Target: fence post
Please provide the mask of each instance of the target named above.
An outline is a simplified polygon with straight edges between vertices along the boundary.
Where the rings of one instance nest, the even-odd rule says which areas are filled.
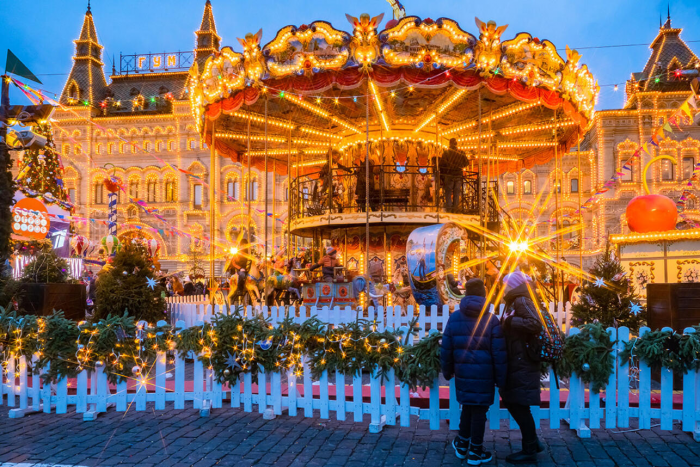
[[[649,365],[640,359],[639,362],[639,405],[639,416],[638,423],[640,429],[649,429],[651,426],[651,369]],[[650,328],[646,327],[641,327],[639,335],[641,337],[650,332]],[[634,356],[634,349],[632,352],[632,359]]]
[[[585,405],[585,385],[578,375],[576,371],[573,371],[570,379],[569,404],[570,411],[569,416],[570,424],[570,428],[575,429],[580,438],[590,438],[591,434],[590,429],[586,425],[583,417],[583,413]],[[572,328],[568,331],[570,335],[575,335],[580,333],[579,328]],[[561,301],[559,305],[561,311]]]
[[[629,427],[629,362],[621,362],[618,355],[618,369],[617,400],[617,419],[618,427]],[[630,333],[628,327],[620,327],[618,330],[618,352],[622,352],[626,344],[629,340]]]
[[[696,384],[697,374],[696,370],[689,370],[683,377],[683,390],[682,413],[682,430],[688,432],[694,432],[696,418],[695,414]],[[695,332],[694,328],[684,328],[684,334],[694,334]]]
[[[661,368],[661,400],[660,407],[661,411],[660,424],[660,430],[673,430],[673,371],[667,368]],[[662,331],[674,332],[670,327],[664,327]]]

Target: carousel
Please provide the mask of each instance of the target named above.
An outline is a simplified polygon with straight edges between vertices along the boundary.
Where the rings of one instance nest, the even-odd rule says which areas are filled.
[[[332,276],[324,279],[303,267],[297,272],[302,281],[304,303],[315,305],[363,305],[382,294],[385,305],[457,303],[460,298],[459,279],[465,274],[460,265],[499,246],[464,228],[466,224],[489,230],[498,230],[504,217],[498,205],[498,175],[549,162],[579,141],[592,117],[598,85],[586,66],[579,64],[580,55],[567,47],[564,59],[552,43],[523,32],[509,38],[504,35],[508,26],[476,20],[478,35],[465,31],[451,18],[423,19],[414,16],[394,18],[381,27],[383,15],[357,17],[346,15],[352,29],[347,33],[324,21],[281,28],[270,43],[261,45],[262,30],[238,40],[243,53],[227,47],[191,69],[188,92],[198,129],[214,158],[225,157],[244,166],[288,178],[288,212],[284,242],[286,255],[293,258],[303,248],[312,251],[310,263],[322,262],[333,249]],[[260,239],[266,258],[275,249],[268,238]],[[263,192],[270,194],[267,176]],[[289,286],[281,278],[279,287]]]

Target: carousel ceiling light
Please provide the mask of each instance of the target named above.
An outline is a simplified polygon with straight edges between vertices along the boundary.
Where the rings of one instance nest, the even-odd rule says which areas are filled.
[[[287,95],[286,99],[315,114],[331,121],[343,127],[356,133],[361,133],[361,131],[348,122],[331,114],[325,110],[307,102],[294,95]]]
[[[482,117],[482,124],[492,121],[524,111],[536,106],[540,105],[540,101],[539,100],[529,103],[521,104],[517,104],[507,107],[501,111],[494,113],[492,117]],[[475,119],[468,122],[455,124],[441,131],[445,137],[450,134],[478,126],[478,119]]]

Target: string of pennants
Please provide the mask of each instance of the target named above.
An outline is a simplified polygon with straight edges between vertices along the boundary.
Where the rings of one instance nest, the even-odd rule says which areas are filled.
[[[51,104],[71,113],[77,117],[91,124],[106,133],[108,129],[91,120],[79,114],[72,109],[64,106],[57,101],[49,97],[39,90],[34,89],[27,85],[11,77],[13,82],[33,103],[38,104],[37,98],[42,101],[45,100]],[[148,154],[162,164],[175,172],[179,172],[200,182],[207,187],[211,186],[206,180],[190,171],[178,167],[162,159],[147,149],[142,148],[137,142],[128,140],[119,135],[115,135],[117,139],[127,144],[131,145],[135,152],[142,152]],[[233,202],[238,201],[247,208],[249,204],[241,200],[237,200],[224,191],[215,188],[216,192],[225,196],[227,200]],[[272,213],[268,213],[267,217],[277,217],[279,222],[285,223],[279,217],[279,213],[273,216]],[[69,135],[68,136],[69,140],[75,144],[80,144]],[[54,123],[52,124],[67,133],[67,131]],[[258,213],[265,213],[265,210],[255,209]],[[86,157],[90,158],[89,153]]]
[[[620,168],[616,170],[613,176],[574,212],[562,216],[563,218],[577,216],[583,209],[589,209],[593,206],[600,200],[600,196],[607,192],[628,172],[632,172],[633,163],[636,159],[641,158],[642,152],[651,156],[650,146],[659,148],[659,143],[665,139],[669,138],[668,134],[674,134],[675,131],[683,132],[678,121],[685,116],[692,118],[693,114],[691,108],[697,111],[700,104],[700,99],[692,95],[670,116],[665,124],[654,131],[648,141],[638,148],[635,151]],[[700,179],[700,161],[694,165],[692,174],[687,183],[685,188],[676,204],[677,209],[681,218],[695,227],[700,227],[700,224],[686,217],[683,211],[694,182]],[[544,221],[545,224],[554,221]],[[675,125],[676,130],[672,129]]]

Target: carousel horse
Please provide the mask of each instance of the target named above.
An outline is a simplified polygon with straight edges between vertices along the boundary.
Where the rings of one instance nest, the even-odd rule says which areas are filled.
[[[264,278],[258,263],[252,263],[250,272],[247,272],[246,277],[245,289],[253,306],[257,306],[261,300],[261,295],[259,287]],[[229,280],[230,291],[228,297],[229,303],[234,296],[238,285],[239,278],[238,274],[233,274]]]
[[[413,296],[410,284],[408,280],[408,266],[404,261],[396,269],[392,277],[392,283],[391,287],[393,295],[393,301],[395,306],[399,306],[405,311],[410,304],[414,307],[414,312],[418,312],[417,304]]]

